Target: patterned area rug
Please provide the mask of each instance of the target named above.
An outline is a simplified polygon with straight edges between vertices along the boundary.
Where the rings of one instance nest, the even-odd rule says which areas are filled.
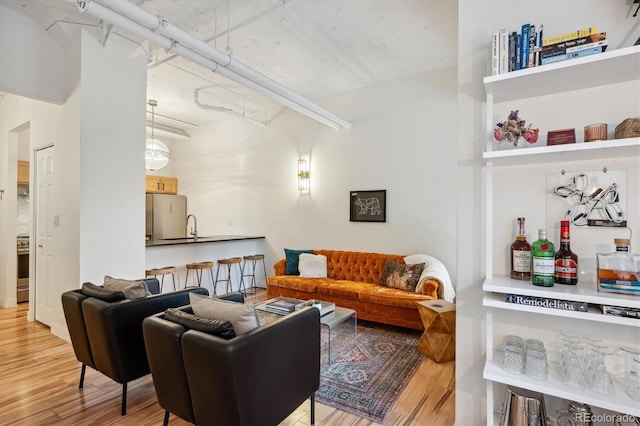
[[[386,416],[422,361],[424,356],[415,349],[421,333],[408,331],[404,334],[400,334],[391,329],[372,328],[370,324],[360,320],[356,334],[352,323],[347,322],[335,327],[331,332],[331,363],[327,364],[327,328],[322,326],[321,384],[316,396],[316,401],[359,416],[377,423],[384,423]]]

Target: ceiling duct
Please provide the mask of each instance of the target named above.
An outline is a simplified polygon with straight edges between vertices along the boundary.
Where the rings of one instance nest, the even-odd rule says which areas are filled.
[[[156,122],[153,126],[151,120],[146,120],[146,126],[147,134],[151,134],[152,129],[154,129],[155,135],[161,136],[174,139],[183,140],[190,140],[191,138],[189,134],[183,129]]]
[[[130,31],[145,39],[162,47],[172,53],[176,54],[275,100],[286,106],[335,129],[350,128],[351,123],[325,109],[224,53],[172,25],[165,19],[157,17],[129,1],[117,0],[100,0],[106,7],[94,1],[78,0],[66,0],[75,5],[79,11],[88,13],[98,18]]]
[[[206,88],[214,86],[206,86],[194,89],[193,99],[195,104],[199,107],[203,109],[211,110],[226,113],[242,118],[262,127],[266,127],[267,123],[251,118],[244,113],[246,112],[240,113],[230,108],[219,106],[210,105],[202,104],[199,99],[199,91]]]

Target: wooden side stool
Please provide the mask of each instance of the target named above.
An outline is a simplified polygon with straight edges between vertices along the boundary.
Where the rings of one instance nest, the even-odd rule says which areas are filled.
[[[257,254],[253,255],[247,255],[243,257],[243,263],[241,267],[242,271],[242,278],[251,277],[251,284],[247,290],[248,294],[256,294],[256,282],[255,277],[256,269],[256,265],[258,261],[262,262],[265,280],[267,276],[266,272],[266,268],[264,258],[265,258],[264,254]],[[249,272],[246,268],[250,267]]]
[[[231,278],[232,276],[232,265],[237,265],[239,276],[240,283],[239,284],[238,291],[242,291],[244,284],[242,276],[241,257],[232,257],[234,258],[220,259],[217,260],[218,266],[216,273],[214,288],[215,286],[216,288],[219,282],[226,282],[226,293],[229,293],[233,291],[233,287]],[[219,274],[221,269],[226,269],[226,278],[219,278]]]
[[[153,268],[145,271],[146,278],[152,276],[156,279],[158,275],[161,275],[160,286],[160,294],[163,290],[163,286],[165,275],[171,274],[173,283],[173,290],[176,291],[175,275],[177,271],[176,267],[172,266],[168,266],[164,267],[158,268]]]
[[[419,313],[425,330],[417,346],[418,350],[429,358],[438,363],[450,361],[455,359],[455,343],[456,313],[456,305],[441,299],[422,301],[417,303]]]
[[[198,286],[202,287],[202,277],[204,270],[209,269],[210,274],[213,296],[216,296],[216,288],[214,280],[213,273],[214,262],[210,261],[206,261],[202,262],[198,262],[188,263],[186,266],[187,273],[186,271],[185,288],[186,288],[188,284],[189,271],[192,270],[195,272],[196,277]]]

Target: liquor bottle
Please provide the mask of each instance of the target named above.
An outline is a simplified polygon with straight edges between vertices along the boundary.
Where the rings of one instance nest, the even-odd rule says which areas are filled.
[[[531,245],[527,242],[524,227],[525,218],[519,217],[517,219],[519,226],[519,230],[515,240],[512,244],[510,249],[511,253],[511,272],[510,274],[511,278],[522,280],[531,280]]]
[[[640,258],[636,255],[631,254],[630,249],[630,239],[622,239],[616,238],[614,240],[616,247],[616,252],[609,254],[603,254],[597,253],[598,291],[612,291],[630,294],[638,294],[634,287],[640,286],[640,273],[637,262]]]
[[[630,239],[620,238],[616,238],[614,239],[614,243],[616,246],[616,252],[621,253],[619,252],[626,253],[630,253]]]
[[[560,244],[560,248],[555,254],[555,262],[554,283],[559,284],[576,285],[578,281],[578,257],[570,248],[570,235],[569,220],[561,220]]]
[[[554,286],[555,262],[555,255],[553,243],[547,240],[547,229],[543,228],[538,230],[538,240],[532,244],[532,283],[539,286],[550,287]]]

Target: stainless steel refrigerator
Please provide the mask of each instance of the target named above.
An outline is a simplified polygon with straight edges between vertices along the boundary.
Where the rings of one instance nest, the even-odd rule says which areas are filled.
[[[151,240],[181,238],[186,238],[186,233],[187,201],[186,196],[180,195],[156,194],[146,194],[146,237]]]

